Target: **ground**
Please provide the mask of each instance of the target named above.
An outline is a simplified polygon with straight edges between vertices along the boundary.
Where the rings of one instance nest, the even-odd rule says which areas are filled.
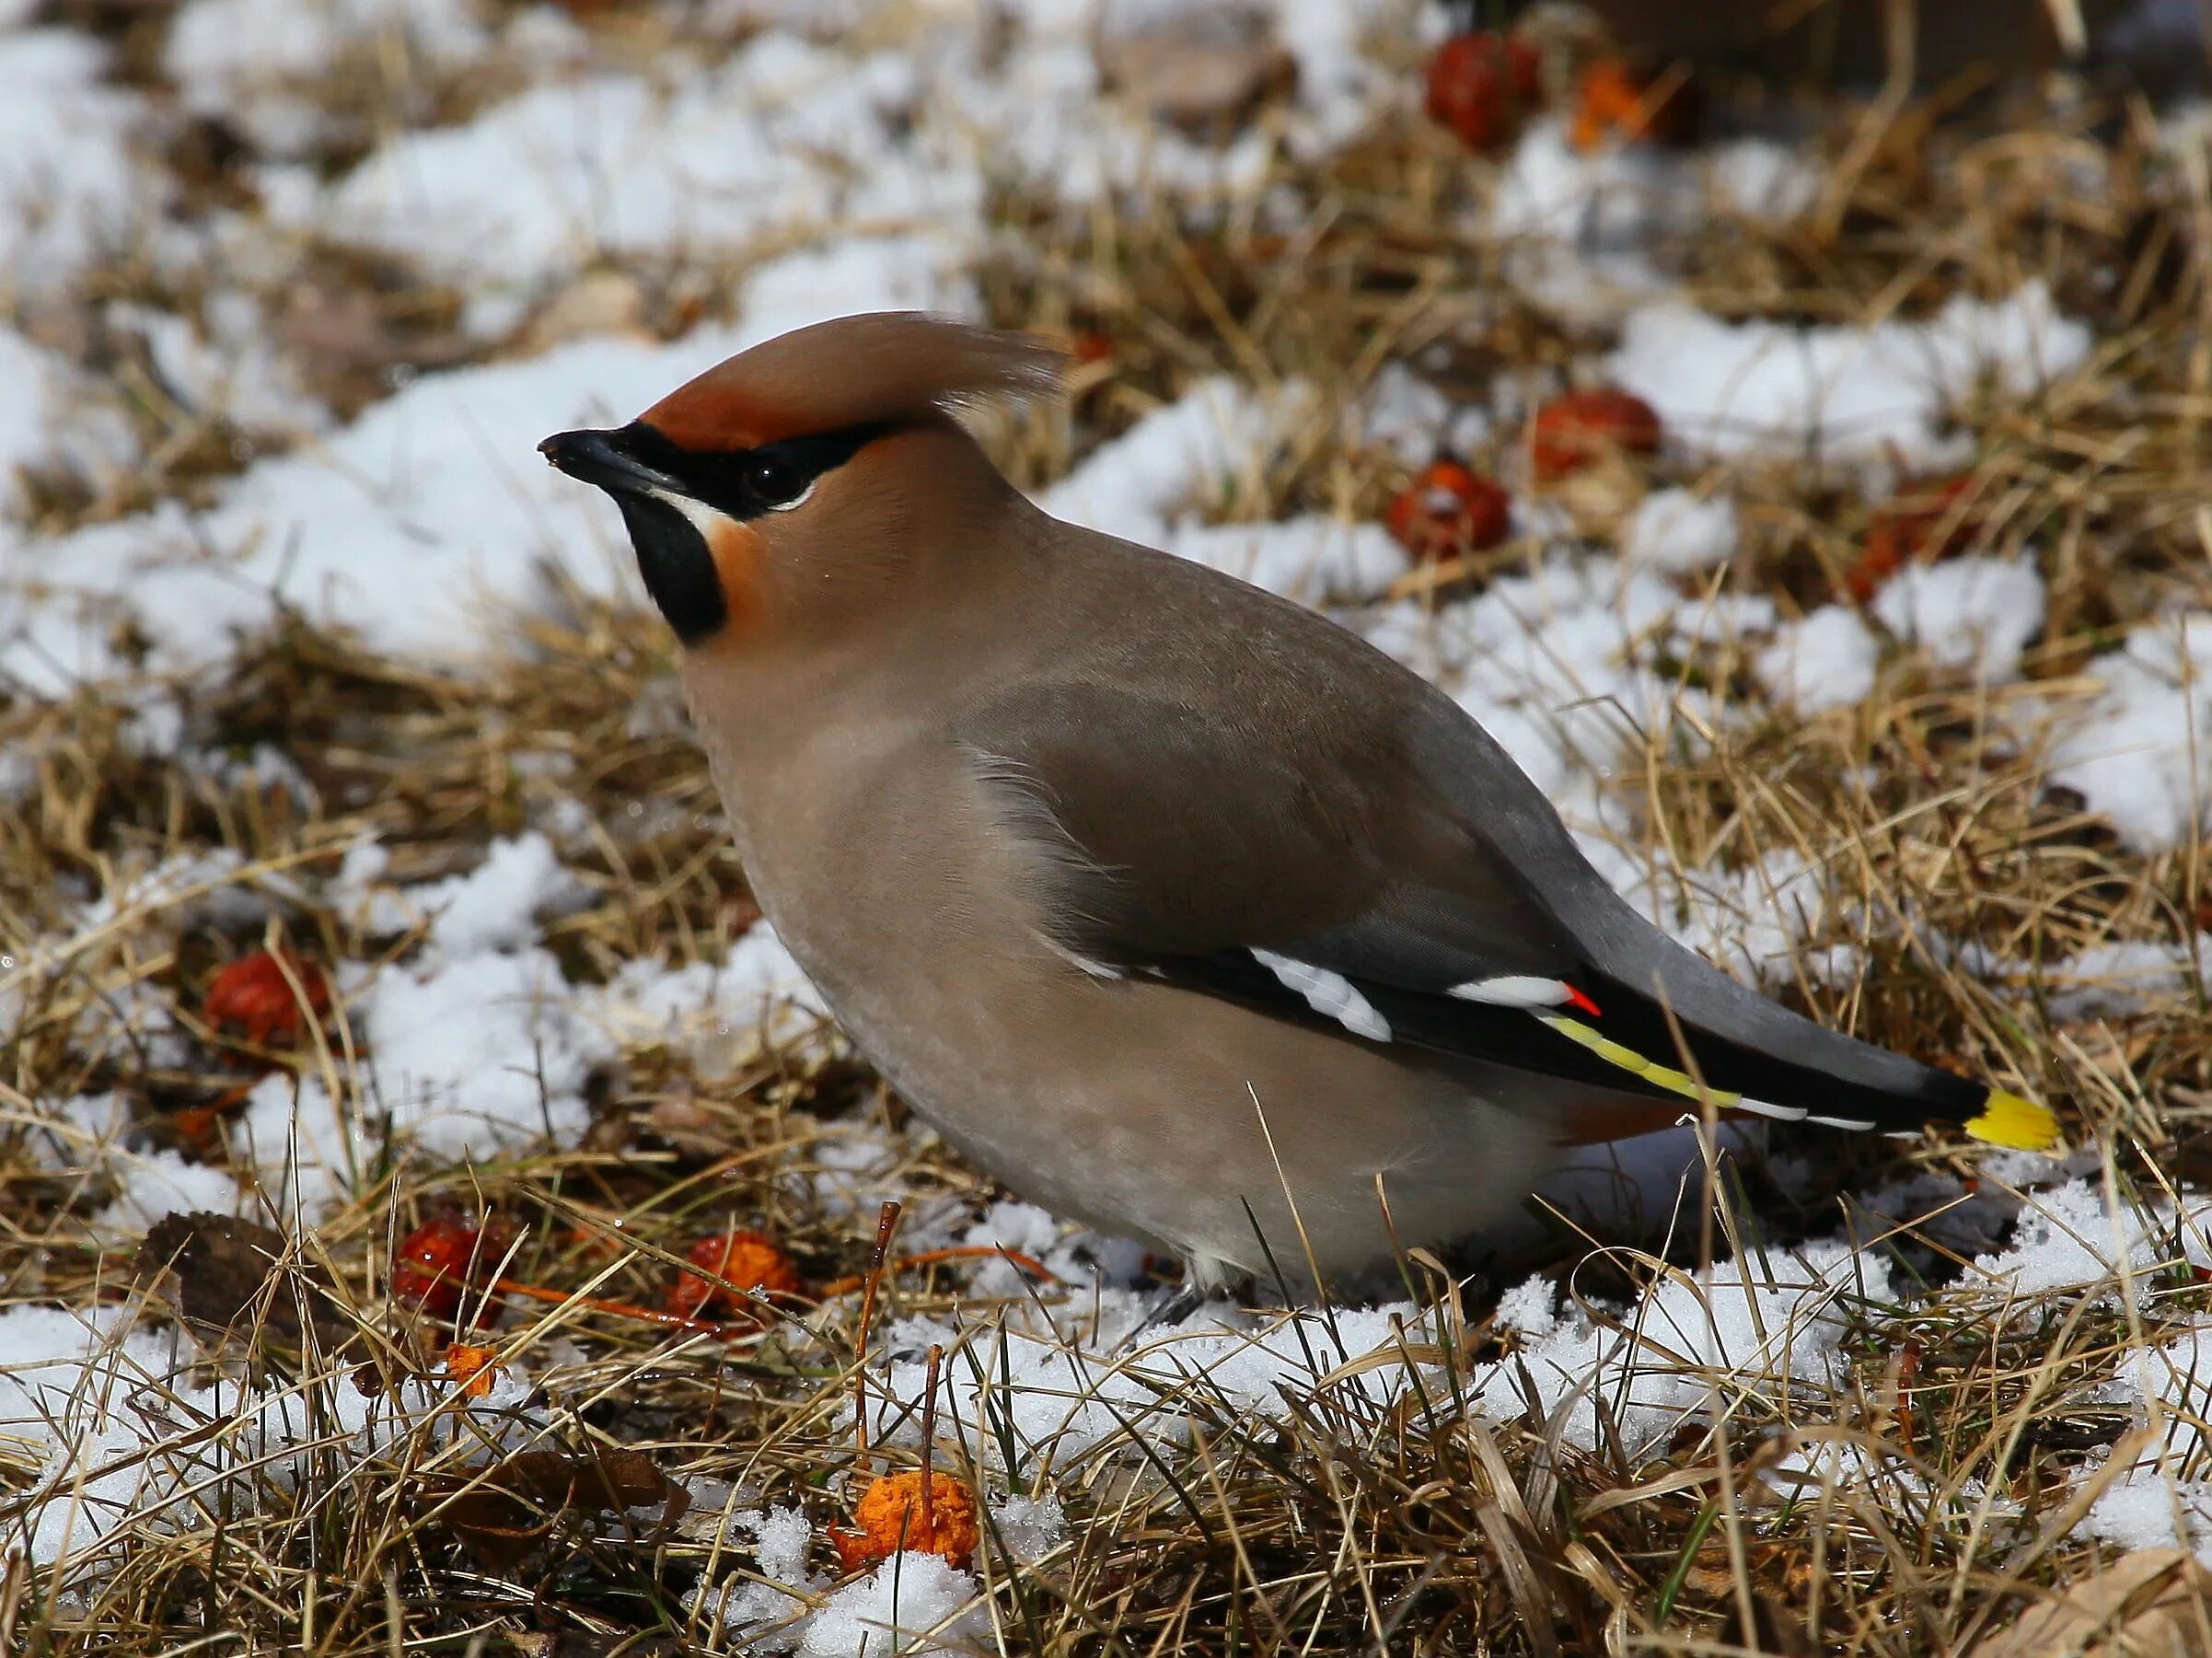
[[[1530,26],[1536,84],[1454,133],[1421,110],[1442,18],[1407,4],[721,0],[630,6],[423,0],[0,1],[0,1624],[11,1652],[1964,1652],[2132,1560],[2210,1559],[2207,929],[2199,736],[2212,710],[2212,355],[2205,349],[2211,122],[2074,77],[1883,98],[1711,83],[1696,132],[1639,134],[1635,98],[1576,101],[1602,44],[1554,12]],[[613,515],[532,453],[552,430],[623,419],[729,351],[826,315],[912,306],[1056,334],[1077,360],[1066,407],[976,417],[1007,472],[1053,510],[1290,592],[1440,680],[1547,791],[1605,874],[1676,935],[1826,1022],[2053,1103],[2068,1141],[2055,1157],[1776,1126],[1598,1154],[1471,1278],[1409,1250],[1396,1304],[1200,1311],[1146,1328],[1176,1269],[1025,1205],[947,1151],[843,1044],[749,894]],[[1539,407],[1601,387],[1644,400],[1658,440],[1560,459]],[[876,1476],[967,1493],[980,1536],[886,1503]],[[1497,534],[1474,535],[1465,473],[1421,474],[1443,456],[1503,490]]]

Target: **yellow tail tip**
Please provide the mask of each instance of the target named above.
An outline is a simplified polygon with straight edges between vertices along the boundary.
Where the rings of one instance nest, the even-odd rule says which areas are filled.
[[[2000,1147],[2039,1152],[2049,1151],[2060,1142],[2057,1120],[2049,1109],[2024,1097],[1992,1087],[1980,1112],[1963,1125],[1969,1137]]]

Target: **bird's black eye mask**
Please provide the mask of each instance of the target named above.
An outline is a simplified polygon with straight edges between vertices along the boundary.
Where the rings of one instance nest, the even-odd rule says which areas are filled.
[[[614,445],[637,461],[679,481],[684,493],[739,522],[798,506],[806,499],[822,475],[851,459],[863,447],[895,430],[898,423],[875,421],[727,451],[688,451],[644,422],[634,422],[609,435]]]
[[[570,476],[605,490],[619,506],[631,539],[646,590],[681,641],[693,645],[718,632],[728,620],[728,604],[706,536],[687,504],[693,501],[734,520],[744,521],[795,508],[806,501],[821,476],[848,461],[866,445],[898,429],[899,422],[865,423],[728,451],[693,451],[677,445],[656,428],[640,420],[614,430],[583,430],[555,435],[539,446],[550,463]]]

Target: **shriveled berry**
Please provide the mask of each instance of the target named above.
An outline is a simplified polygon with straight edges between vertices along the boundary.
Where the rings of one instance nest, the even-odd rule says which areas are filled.
[[[694,1317],[712,1313],[755,1314],[759,1309],[737,1290],[752,1290],[771,1294],[795,1294],[802,1285],[797,1269],[787,1255],[761,1233],[742,1228],[698,1239],[687,1251],[687,1258],[699,1270],[682,1272],[667,1293],[667,1310],[682,1316]]]

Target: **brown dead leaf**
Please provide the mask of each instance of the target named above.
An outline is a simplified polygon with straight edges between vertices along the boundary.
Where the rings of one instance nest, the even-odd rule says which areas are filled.
[[[2171,1548],[2133,1552],[2073,1584],[2060,1598],[2032,1606],[2009,1627],[1992,1632],[1969,1649],[1967,1658],[2208,1658],[2212,1653],[2212,1574],[2185,1551]]]
[[[166,1217],[149,1231],[135,1261],[135,1275],[142,1283],[173,1273],[173,1299],[183,1320],[216,1337],[240,1334],[295,1350],[301,1345],[303,1303],[319,1345],[335,1348],[353,1331],[353,1323],[334,1298],[328,1276],[317,1263],[298,1258],[276,1230],[250,1222],[205,1212]]]
[[[489,1569],[509,1571],[552,1536],[571,1518],[618,1513],[657,1504],[661,1510],[656,1525],[672,1525],[689,1510],[689,1493],[667,1477],[642,1452],[614,1449],[578,1455],[551,1451],[521,1452],[443,1493],[442,1515],[459,1541]]]

